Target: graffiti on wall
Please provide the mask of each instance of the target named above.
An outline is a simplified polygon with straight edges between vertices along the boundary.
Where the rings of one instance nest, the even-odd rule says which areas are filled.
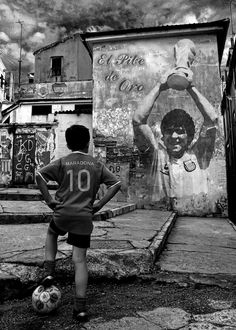
[[[35,151],[36,147],[35,134],[29,134],[15,134],[14,138],[13,151],[13,182],[16,184],[33,184],[35,179]]]
[[[12,156],[12,141],[10,136],[7,131],[8,130],[2,129],[1,128],[0,139],[0,184],[9,185],[10,182],[12,177],[12,172],[11,174],[12,166],[12,160],[11,162]]]
[[[219,123],[220,81],[218,75],[218,59],[217,44],[214,38],[201,40],[202,36],[191,39],[181,39],[177,38],[130,42],[130,45],[121,43],[110,46],[97,47],[95,53],[94,81],[99,83],[95,86],[94,118],[95,132],[106,139],[116,139],[118,149],[126,146],[135,157],[135,161],[131,161],[129,170],[128,187],[128,198],[141,200],[148,203],[163,203],[182,214],[199,215],[214,213],[217,207],[217,200],[225,198],[226,194],[225,184],[224,151],[222,140],[222,128]],[[213,169],[219,173],[218,179],[213,174]],[[111,165],[111,160],[108,153],[106,161]],[[136,149],[140,155],[136,158]]]
[[[51,160],[53,156],[55,147],[54,136],[51,130],[46,130],[48,131],[37,131],[36,134],[36,154],[35,158],[36,168],[38,170],[43,167],[47,165]]]
[[[11,124],[6,128],[1,128],[0,133],[0,185],[6,186],[13,184],[21,185],[34,184],[35,182],[35,171],[40,168],[48,164],[54,158],[55,144],[55,134],[54,129],[41,127],[24,127],[20,126],[12,128]]]

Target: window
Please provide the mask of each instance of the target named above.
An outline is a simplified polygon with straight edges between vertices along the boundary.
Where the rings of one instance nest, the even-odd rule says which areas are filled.
[[[62,57],[52,57],[51,60],[51,74],[53,77],[56,76],[61,76],[62,72]]]
[[[34,82],[34,73],[28,73],[28,82],[29,84],[33,84]]]
[[[52,106],[50,105],[39,105],[37,106],[32,106],[32,116],[43,115],[47,115],[51,113],[52,113]]]
[[[75,112],[78,114],[84,113],[85,114],[92,114],[92,105],[90,104],[76,104],[75,107]]]

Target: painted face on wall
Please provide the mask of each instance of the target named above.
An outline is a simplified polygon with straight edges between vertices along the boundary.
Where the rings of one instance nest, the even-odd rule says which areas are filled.
[[[187,149],[188,147],[188,136],[186,130],[183,126],[176,126],[171,126],[166,128],[162,139],[167,149],[168,154],[173,157],[176,158],[181,158]]]

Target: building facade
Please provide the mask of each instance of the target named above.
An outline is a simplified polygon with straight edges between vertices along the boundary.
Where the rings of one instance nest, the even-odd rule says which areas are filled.
[[[235,41],[232,37],[231,42],[231,47],[228,58],[226,70],[224,78],[225,82],[225,86],[224,93],[221,106],[223,118],[224,118],[225,140],[226,163],[227,165],[227,184],[228,200],[229,218],[236,224],[236,207],[235,203],[236,185],[236,46]]]
[[[157,27],[134,30],[100,32],[92,34],[88,33],[82,36],[90,48],[93,55],[93,130],[95,151],[113,172],[121,178],[123,184],[122,191],[127,200],[136,202],[146,206],[172,209],[183,215],[201,216],[206,215],[227,215],[226,172],[224,146],[224,135],[220,107],[222,95],[220,72],[220,65],[229,23],[228,19],[207,23]]]
[[[22,84],[18,96],[18,100],[9,107],[2,111],[2,124],[7,126],[11,133],[6,139],[10,139],[13,147],[10,151],[10,158],[7,163],[8,167],[2,165],[0,175],[0,184],[4,184],[6,176],[10,177],[9,184],[28,185],[29,181],[25,175],[20,175],[21,179],[16,180],[14,175],[15,171],[14,159],[15,155],[18,151],[19,134],[24,134],[22,142],[26,138],[27,134],[34,134],[34,139],[36,148],[34,153],[31,153],[31,158],[37,154],[37,145],[40,143],[39,138],[43,127],[49,132],[50,142],[53,137],[53,143],[47,143],[44,147],[47,154],[40,166],[37,160],[31,159],[31,163],[35,164],[34,171],[48,162],[62,156],[69,152],[64,138],[64,134],[67,127],[73,124],[80,124],[88,127],[92,136],[92,62],[90,54],[81,39],[79,33],[46,46],[34,52],[35,58],[35,69],[34,80],[26,84]],[[4,142],[6,138],[6,127],[1,135]],[[6,163],[5,159],[2,155],[0,162]],[[9,125],[14,127],[13,131],[8,127]],[[89,148],[92,153],[92,141]],[[31,128],[29,133],[27,129],[28,125]],[[45,136],[45,140],[49,139]]]

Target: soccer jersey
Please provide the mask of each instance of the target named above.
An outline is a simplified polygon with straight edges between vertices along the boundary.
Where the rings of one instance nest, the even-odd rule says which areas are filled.
[[[182,157],[178,159],[170,159],[165,149],[160,146],[158,150],[154,153],[153,158],[158,160],[157,162],[153,161],[151,170],[152,176],[153,190],[153,194],[152,196],[153,200],[160,200],[166,196],[179,199],[188,196],[197,195],[201,193],[207,193],[208,189],[207,182],[207,171],[200,168],[198,161],[195,154],[190,151],[186,151]]]
[[[101,184],[104,183],[108,188],[119,183],[119,180],[100,162],[91,156],[82,152],[76,151],[51,163],[43,168],[38,172],[45,181],[56,181],[59,186],[55,196],[56,199],[62,203],[56,206],[54,213],[54,220],[57,226],[62,230],[73,233],[83,235],[91,234],[93,228],[92,221],[92,211],[95,198]]]

